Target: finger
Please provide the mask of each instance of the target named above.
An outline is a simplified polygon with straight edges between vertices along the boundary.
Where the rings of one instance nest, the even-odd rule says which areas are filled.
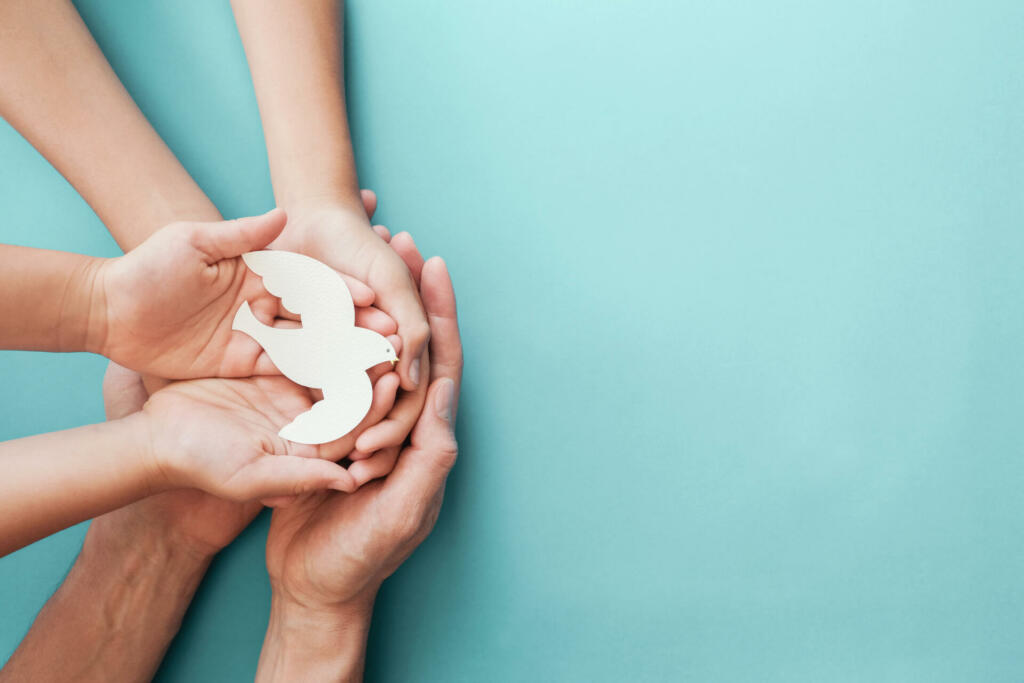
[[[286,507],[296,502],[302,496],[296,495],[290,496],[281,496],[263,499],[260,501],[264,506],[273,508]]]
[[[420,286],[421,272],[424,264],[424,260],[410,233],[406,232],[402,232],[394,236],[390,243],[391,247],[395,250],[405,263],[418,287]]]
[[[361,199],[368,218],[372,219],[378,204],[378,199],[374,191],[367,189],[361,189],[360,192]]]
[[[336,441],[320,446],[319,457],[329,460],[336,461],[346,456],[350,457],[355,442],[361,433],[369,426],[378,424],[393,408],[400,381],[396,373],[390,372],[383,376],[374,384],[371,405],[366,415],[357,427],[348,435]]]
[[[287,217],[284,209],[276,208],[262,215],[217,222],[203,223],[193,223],[191,239],[193,245],[206,256],[206,263],[211,264],[226,258],[236,257],[247,252],[263,249],[281,233],[287,221]]]
[[[227,486],[225,493],[237,500],[268,499],[290,496],[326,489],[350,492],[355,489],[354,481],[346,469],[331,461],[292,455],[266,455],[259,458],[236,473]]]
[[[389,229],[382,225],[373,225],[372,228],[376,233],[379,236],[386,242],[390,242],[392,238]]]
[[[367,307],[373,304],[375,299],[375,293],[369,286],[356,278],[343,273],[339,273],[346,284],[349,290],[354,306],[359,307]]]
[[[440,378],[431,384],[423,410],[412,433],[411,445],[402,451],[397,463],[384,484],[386,491],[400,500],[428,500],[440,491],[457,457],[457,444],[455,439],[453,421],[455,397],[455,382],[449,378]]]
[[[114,363],[110,362],[105,373],[102,385],[105,413],[108,420],[119,419],[140,410],[149,397],[140,374]]]
[[[366,429],[356,440],[355,444],[356,450],[366,453],[372,453],[387,447],[401,445],[414,426],[423,406],[424,394],[427,386],[424,382],[416,391],[403,393],[398,399],[386,418]],[[424,353],[424,364],[428,356]]]
[[[367,328],[377,332],[383,336],[387,336],[395,334],[398,329],[398,325],[390,315],[375,307],[369,306],[357,308],[355,312],[355,322],[356,326]]]
[[[421,356],[427,345],[430,335],[430,329],[421,303],[413,287],[411,276],[405,275],[409,278],[408,287],[403,286],[395,288],[385,295],[382,291],[379,305],[390,314],[398,324],[398,331],[403,343],[403,353],[397,369],[402,379],[402,388],[408,391],[412,391],[422,384],[426,384],[428,368],[421,365]]]
[[[387,476],[394,469],[399,453],[398,446],[379,451],[371,456],[352,463],[348,469],[357,487],[375,479]]]
[[[456,299],[451,279],[445,263],[440,257],[433,257],[424,264],[421,281],[421,293],[432,333],[430,343],[432,379],[446,377],[454,381],[455,389],[455,403],[452,414],[457,414],[457,402],[460,390],[463,365],[463,354],[458,325]]]

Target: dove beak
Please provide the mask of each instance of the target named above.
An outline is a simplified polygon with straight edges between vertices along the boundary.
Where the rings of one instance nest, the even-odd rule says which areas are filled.
[[[400,359],[396,358],[392,360],[391,359],[392,368],[396,367]]]

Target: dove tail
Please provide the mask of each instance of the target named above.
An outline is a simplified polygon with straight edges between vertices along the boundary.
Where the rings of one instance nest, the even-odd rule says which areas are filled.
[[[236,314],[233,321],[232,329],[241,331],[257,340],[261,329],[265,327],[253,314],[248,302],[243,302]]]

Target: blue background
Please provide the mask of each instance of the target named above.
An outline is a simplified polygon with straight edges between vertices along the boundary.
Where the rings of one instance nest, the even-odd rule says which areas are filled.
[[[380,192],[382,223],[412,232],[426,253],[446,256],[456,282],[467,354],[459,460],[437,530],[382,591],[371,637],[368,680],[1019,681],[1024,674],[1024,506],[1022,316],[1024,233],[1024,4],[1014,1],[724,2],[352,2],[347,11],[350,106],[362,183]],[[227,2],[78,2],[84,17],[143,111],[226,215],[254,214],[272,206],[272,196],[253,89]],[[263,558],[265,515],[216,561],[160,673],[161,681],[250,680],[270,605]],[[2,241],[98,254],[117,253],[101,224],[67,184],[9,126],[0,128]],[[0,438],[10,438],[102,420],[100,358],[4,352]],[[81,525],[0,560],[0,659],[8,656],[74,557],[85,529]]]

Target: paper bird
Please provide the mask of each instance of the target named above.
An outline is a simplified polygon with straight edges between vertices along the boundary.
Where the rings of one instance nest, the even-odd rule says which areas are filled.
[[[247,301],[243,303],[234,317],[233,329],[242,331],[255,339],[284,376],[301,385],[322,390],[324,398],[279,431],[281,437],[297,443],[320,444],[340,438],[357,426],[367,413],[372,401],[372,386],[366,370],[383,362],[397,362],[397,354],[389,341],[377,332],[354,326],[354,307],[350,292],[341,276],[330,267],[310,257],[286,251],[260,251],[243,254],[243,259],[248,268],[260,276],[267,291],[279,298],[286,309],[301,316],[302,327],[298,329],[273,328],[256,319]]]

